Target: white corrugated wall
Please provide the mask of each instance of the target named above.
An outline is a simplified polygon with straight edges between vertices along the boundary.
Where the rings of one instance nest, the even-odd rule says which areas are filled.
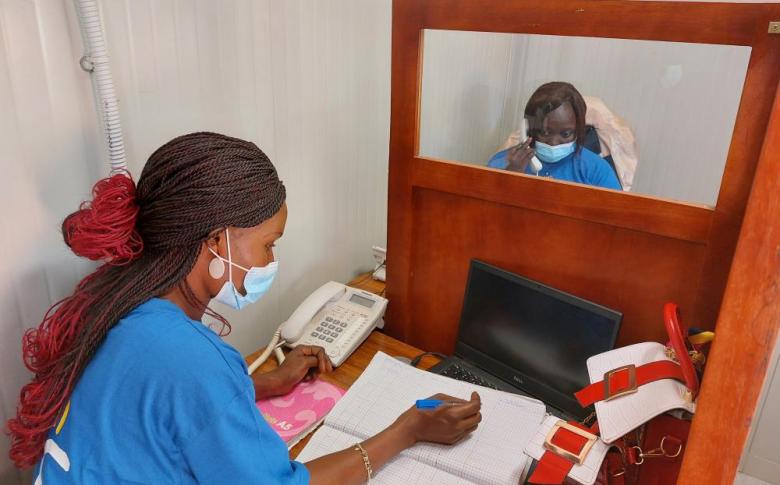
[[[307,1],[203,0],[103,0],[104,19],[115,81],[118,86],[130,169],[138,175],[147,156],[162,143],[182,133],[204,130],[221,132],[253,141],[274,161],[288,189],[289,223],[276,251],[281,271],[268,297],[238,314],[222,307],[235,329],[228,339],[244,352],[254,351],[311,291],[329,279],[345,281],[372,264],[371,245],[385,243],[389,125],[391,1],[330,0],[326,2]]]
[[[50,304],[68,294],[77,280],[91,268],[92,264],[75,258],[63,244],[58,230],[61,221],[89,191],[90,184],[104,169],[99,160],[99,142],[89,80],[75,62],[80,57],[81,41],[70,4],[64,1],[43,1],[3,0],[0,9],[0,168],[0,239],[0,266],[2,270],[0,286],[0,396],[2,400],[1,425],[14,414],[20,387],[30,378],[20,357],[21,339],[24,330],[37,324]],[[4,434],[0,440],[0,483],[15,483],[19,475],[8,459],[9,440]]]
[[[265,343],[276,326],[314,289],[329,279],[345,281],[372,266],[371,245],[385,244],[390,82],[390,0],[267,1],[245,0],[103,0],[102,7],[115,80],[118,87],[130,169],[137,177],[149,153],[173,136],[197,130],[213,130],[252,140],[271,156],[288,188],[289,219],[285,235],[278,245],[280,273],[271,291],[261,302],[239,313],[221,308],[234,326],[228,340],[246,354]],[[88,75],[76,64],[82,53],[81,40],[71,0],[0,0],[0,221],[2,229],[0,300],[0,392],[2,424],[14,414],[20,386],[29,379],[20,357],[22,331],[38,324],[47,306],[67,294],[92,265],[73,256],[62,242],[58,225],[88,194],[92,184],[107,173]],[[7,458],[8,439],[0,437],[0,483],[16,483],[21,477]]]

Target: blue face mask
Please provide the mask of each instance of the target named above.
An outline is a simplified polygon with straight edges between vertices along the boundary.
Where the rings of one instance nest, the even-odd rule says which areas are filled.
[[[536,141],[534,147],[536,152],[536,156],[543,162],[548,163],[556,163],[570,155],[576,150],[576,140],[569,143],[552,146]]]
[[[211,248],[209,249],[215,257],[209,264],[209,273],[213,278],[218,279],[224,275],[225,263],[228,267],[229,278],[215,297],[216,300],[235,309],[239,310],[257,301],[270,289],[278,269],[278,262],[274,261],[263,267],[252,267],[248,269],[232,262],[229,233],[226,229],[228,259],[224,259]],[[233,266],[245,271],[244,286],[246,294],[242,295],[233,284],[232,270]]]

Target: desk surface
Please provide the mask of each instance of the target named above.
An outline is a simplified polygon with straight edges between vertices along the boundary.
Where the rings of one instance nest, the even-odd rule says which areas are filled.
[[[399,356],[412,358],[422,353],[423,351],[386,335],[378,331],[374,331],[369,336],[342,365],[335,369],[332,373],[324,375],[320,378],[326,381],[341,387],[347,389],[354,383],[379,350],[391,356]],[[375,293],[380,293],[384,288],[384,283],[371,279],[369,273],[367,279],[362,274],[348,284]],[[311,434],[290,449],[290,456],[294,459],[308,442]],[[267,372],[278,366],[276,361],[272,356],[258,369],[259,373]],[[428,369],[440,361],[434,357],[426,356],[417,367],[424,369]],[[262,352],[263,348],[247,356],[246,360],[249,364]]]
[[[423,352],[416,348],[385,335],[378,331],[373,331],[365,342],[340,366],[331,373],[321,376],[322,379],[345,389],[349,388],[357,379],[377,352],[381,351],[391,356],[400,356],[412,358]],[[289,453],[293,460],[308,442],[310,434],[293,447]],[[439,362],[438,358],[426,356],[417,367],[427,369]],[[270,357],[256,372],[268,372],[277,366],[276,360]],[[258,356],[263,349],[256,352],[246,357],[248,363]]]
[[[371,271],[357,276],[346,285],[357,288],[382,296],[384,296],[385,290],[385,282],[373,279]]]

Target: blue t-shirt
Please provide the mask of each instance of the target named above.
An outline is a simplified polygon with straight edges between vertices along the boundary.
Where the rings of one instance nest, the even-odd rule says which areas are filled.
[[[57,427],[50,432],[42,462],[35,467],[35,474],[42,472],[43,484],[233,483],[248,484],[302,484],[310,482],[308,470],[298,462],[290,461],[286,445],[264,420],[255,405],[254,388],[245,363],[238,352],[200,322],[188,318],[180,308],[168,300],[154,298],[137,307],[112,328],[79,379]]]
[[[620,183],[613,169],[608,162],[593,152],[583,147],[579,155],[575,152],[556,163],[546,163],[542,161],[542,168],[538,175],[550,177],[555,179],[574,182],[611,189],[622,190]],[[488,162],[488,167],[502,169],[506,169],[509,163],[507,158],[510,148],[496,153]],[[534,174],[529,164],[523,173]]]

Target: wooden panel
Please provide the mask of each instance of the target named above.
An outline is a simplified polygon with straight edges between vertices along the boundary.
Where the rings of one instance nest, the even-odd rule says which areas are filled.
[[[681,305],[686,323],[711,328],[717,318],[780,76],[780,36],[766,34],[769,20],[780,20],[780,5],[668,2],[568,1],[394,0],[389,199],[388,213],[387,332],[428,349],[449,350],[454,340],[469,260],[473,256],[623,311],[625,324],[618,344],[662,338],[659,314],[664,300],[675,300]],[[714,210],[685,204],[503,174],[490,170],[417,158],[422,30],[428,28],[548,34],[711,43],[752,46],[751,57],[717,204]],[[719,364],[710,367],[691,439],[692,458],[687,456],[681,483],[731,483],[747,429],[759,383],[730,405],[716,409],[726,399],[730,399],[744,380],[760,382],[766,363],[760,359],[770,350],[773,329],[766,320],[775,313],[749,315],[764,322],[758,335],[746,329],[749,319],[734,298],[728,339],[723,337],[724,316],[718,320],[718,342],[745,344],[735,349],[717,343]],[[735,416],[741,420],[739,431],[724,450],[726,426]],[[711,383],[713,373],[725,376],[722,386]],[[692,477],[706,468],[709,480]],[[746,298],[750,311],[758,309]]]
[[[622,192],[540,177],[457,163],[442,163],[438,161],[414,157],[411,186],[429,188],[511,206],[528,208],[533,210],[631,229],[693,242],[706,242],[709,238],[713,209],[693,204],[682,204],[643,195],[629,195]]]
[[[780,35],[770,35],[766,34],[767,18],[780,19],[780,5],[774,5],[771,16],[759,19],[742,97],[713,220],[706,261],[702,271],[701,285],[697,306],[703,313],[703,317],[711,321],[717,318],[720,300],[726,287],[726,282],[743,215],[748,198],[772,108],[772,104],[780,76]]]
[[[519,208],[528,208],[686,241],[702,243],[698,267],[687,266],[677,277],[703,282],[691,306],[683,310],[699,316],[702,326],[712,325],[716,317],[761,143],[771,107],[765,100],[772,98],[780,73],[780,37],[766,35],[767,19],[780,15],[780,5],[702,5],[689,3],[609,2],[587,3],[587,16],[572,17],[582,14],[580,2],[488,2],[462,0],[443,2],[395,1],[394,6],[392,104],[388,233],[388,295],[392,301],[388,311],[389,331],[403,338],[409,332],[411,299],[409,277],[416,269],[412,265],[416,243],[413,239],[412,194],[413,187],[424,187],[500,203]],[[447,164],[416,158],[422,37],[421,30],[429,27],[589,35],[597,29],[600,36],[731,43],[752,46],[752,55],[718,202],[714,211],[698,206],[612,192],[557,182],[541,182],[524,177],[458,164]],[[670,21],[663,26],[644,20],[659,14],[669,15]],[[614,19],[620,13],[621,22],[600,22],[595,19]],[[539,20],[530,29],[523,21],[532,18]],[[559,23],[570,26],[571,30],[557,31]],[[625,32],[625,24],[632,25],[633,36]],[[526,19],[515,24],[508,20]]]
[[[647,2],[599,0],[558,1],[538,0],[507,0],[499,2],[492,0],[428,0],[420,3],[419,9],[424,10],[425,28],[499,32],[515,32],[558,35],[602,37],[647,40],[659,40],[736,45],[748,45],[753,44],[756,18],[766,13],[764,5],[743,6],[738,4],[694,2]]]
[[[731,483],[726,480],[734,476],[748,434],[763,381],[780,326],[780,211],[780,96],[776,96],[774,106],[773,119],[767,134],[728,283],[728,287],[718,319],[716,335],[703,384],[679,483]]]
[[[476,258],[623,312],[625,317],[617,345],[649,340],[662,340],[664,335],[661,311],[664,301],[677,301],[683,309],[692,309],[696,294],[697,282],[680,276],[687,274],[696,275],[703,258],[702,245],[567,217],[556,217],[539,211],[509,207],[505,205],[423,189],[416,189],[414,196],[415,245],[410,304],[413,310],[407,341],[423,349],[444,352],[453,352],[470,259]],[[691,321],[698,321],[697,315],[689,312],[684,316]]]

